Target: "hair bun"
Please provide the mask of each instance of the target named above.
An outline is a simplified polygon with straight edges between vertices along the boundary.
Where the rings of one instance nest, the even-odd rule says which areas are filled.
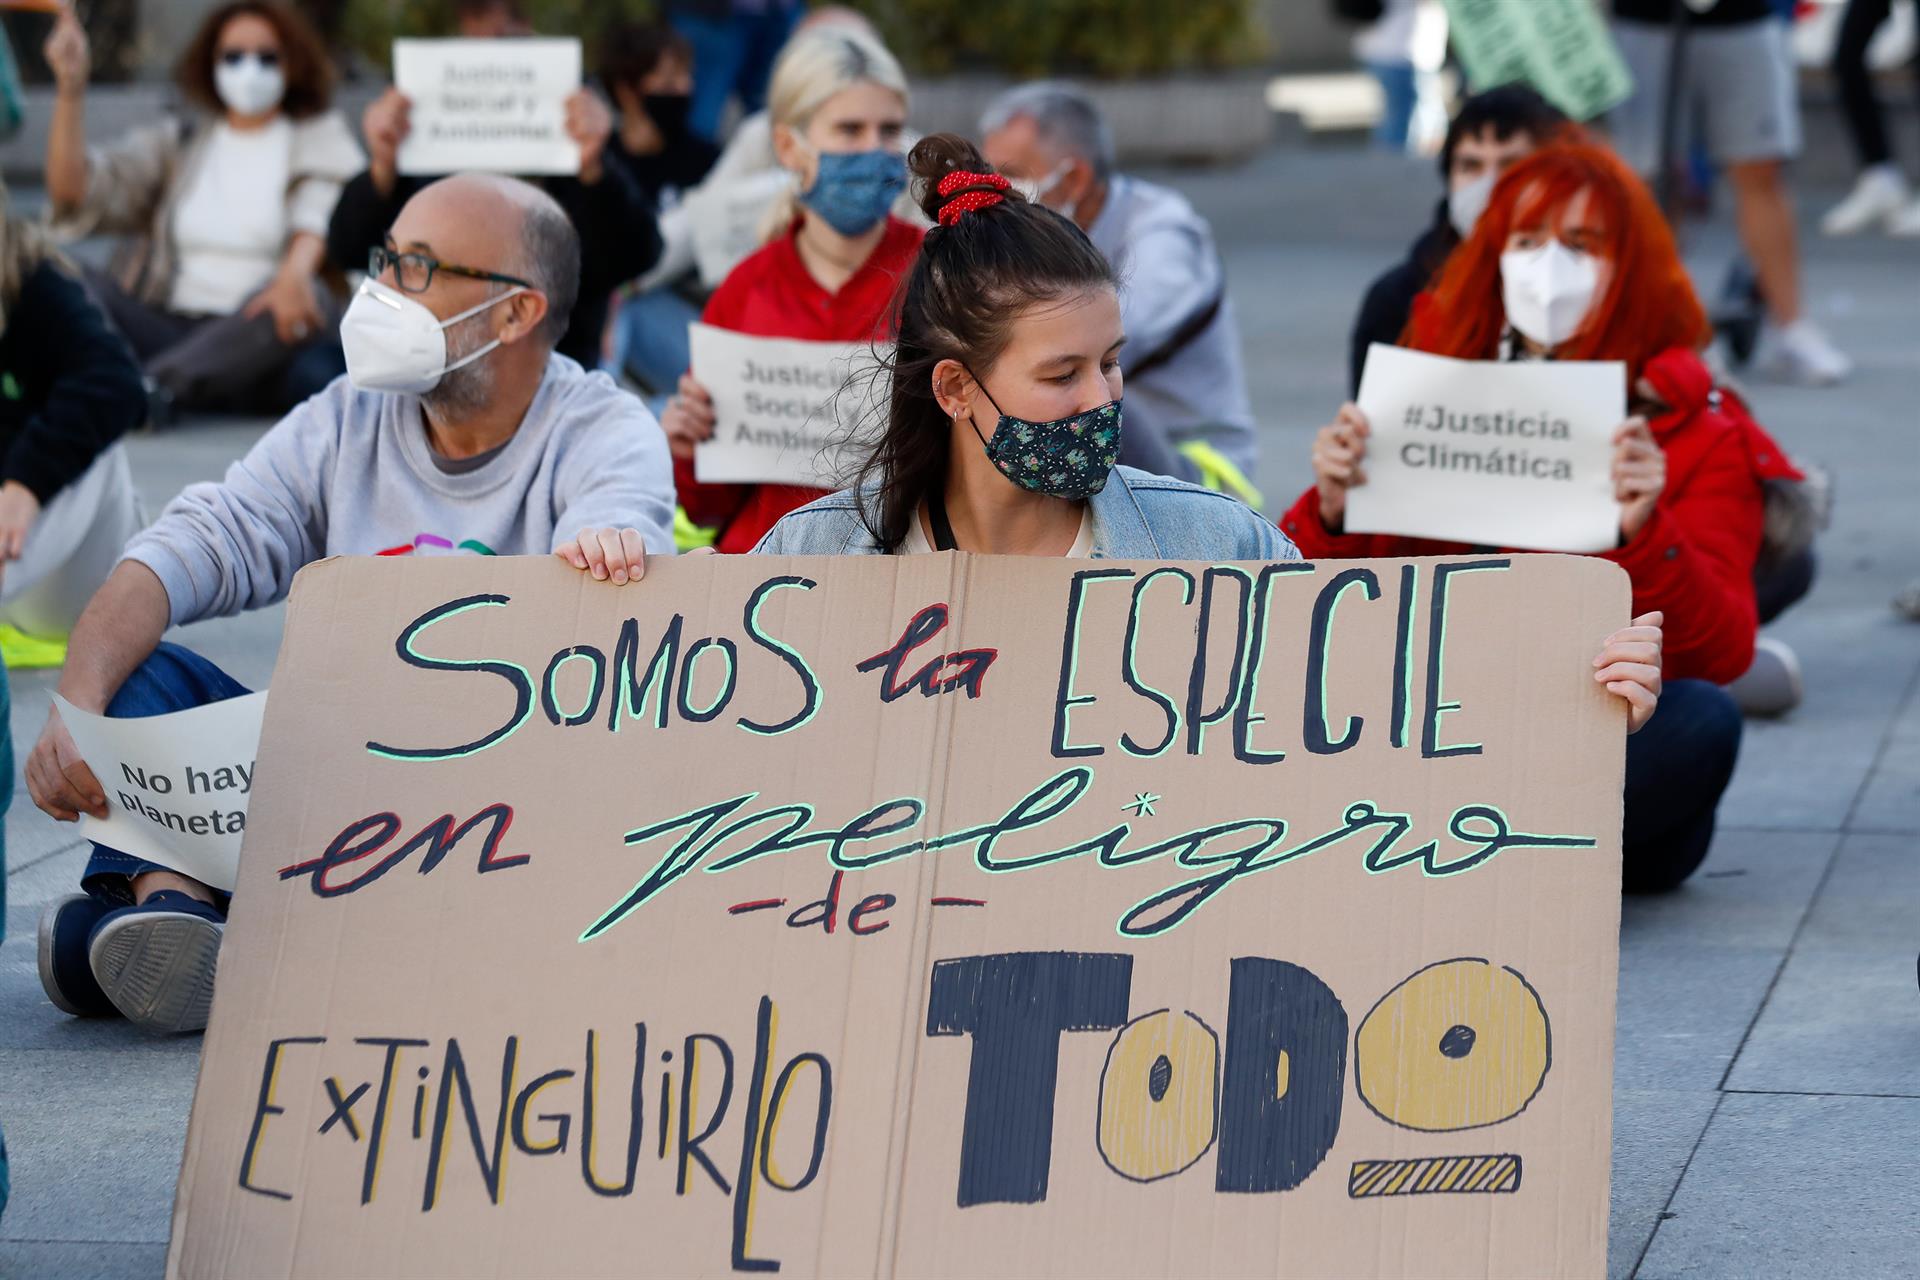
[[[991,175],[996,173],[972,142],[954,133],[939,133],[922,138],[912,149],[908,158],[909,172],[916,181],[916,200],[927,218],[937,223],[941,222],[941,212],[950,203],[991,188],[976,183],[955,187],[942,194],[942,182],[950,173],[963,172]],[[997,184],[991,190],[1006,200],[1018,201],[1023,198],[1013,189],[998,189]]]

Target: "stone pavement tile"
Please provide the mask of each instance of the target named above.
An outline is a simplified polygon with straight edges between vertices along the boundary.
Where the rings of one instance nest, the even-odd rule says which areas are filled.
[[[166,1241],[198,1056],[166,1053],[0,1049],[0,1079],[6,1083],[0,1106],[11,1161],[12,1197],[0,1229],[0,1241],[99,1241],[154,1243]]]
[[[26,1242],[0,1240],[0,1280],[150,1280],[163,1274],[166,1254],[166,1244],[136,1244],[97,1242]]]
[[[1767,994],[1838,839],[1826,834],[1722,829],[1702,870],[1674,894],[1624,899],[1615,1073],[1617,1089],[1711,1090],[1718,1086]]]
[[[1673,1218],[1661,1222],[1637,1275],[1642,1280],[1705,1277],[1831,1280],[1836,1277],[1912,1277],[1920,1254],[1920,1167],[1913,1155],[1920,1146],[1920,1099],[1729,1094],[1714,1115],[1672,1203]]]
[[[1801,656],[1807,690],[1805,702],[1785,719],[1774,723],[1749,721],[1736,774],[1721,811],[1743,825],[1837,830],[1845,825],[1856,798],[1873,769],[1899,697],[1920,658],[1911,624],[1901,624],[1885,605],[1896,584],[1890,581],[1875,589],[1875,599],[1841,607],[1824,601],[1822,591],[1789,613],[1771,632],[1787,640]]]
[[[1855,832],[1901,832],[1920,836],[1920,695],[1910,695],[1895,721],[1882,752],[1853,813],[1848,830]]]
[[[1616,1089],[1614,1095],[1611,1207],[1609,1229],[1608,1274],[1611,1280],[1623,1280],[1631,1275],[1647,1244],[1720,1095],[1712,1090]]]
[[[1920,851],[1909,836],[1851,836],[1842,844],[1835,867],[1760,1018],[1746,1042],[1727,1084],[1730,1089],[1818,1093],[1898,1094],[1920,1099],[1920,993],[1916,993],[1916,952],[1920,952]],[[1909,1168],[1920,1168],[1920,1159],[1907,1152]],[[1920,1239],[1915,1242],[1916,1269],[1920,1269]]]

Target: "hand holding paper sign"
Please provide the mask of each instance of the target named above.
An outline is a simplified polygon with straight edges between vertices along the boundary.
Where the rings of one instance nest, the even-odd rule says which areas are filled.
[[[680,375],[677,394],[669,401],[662,419],[662,426],[667,436],[672,454],[676,459],[693,460],[697,446],[713,437],[717,420],[712,397],[690,371]]]
[[[604,105],[581,91],[581,45],[578,39],[403,39],[393,42],[394,87],[409,103],[406,129],[395,148],[396,173],[437,174],[468,170],[523,174],[577,174],[588,184],[598,179],[600,156],[611,122]]]
[[[1358,403],[1322,434],[1314,453],[1323,511],[1344,506],[1344,525],[1350,532],[1393,534],[1477,545],[1590,554],[1610,549],[1642,526],[1663,483],[1650,436],[1621,427],[1626,412],[1624,366],[1617,362],[1500,362],[1459,360],[1377,344],[1370,349]],[[1637,524],[1624,529],[1620,503],[1630,495],[1636,504]],[[1370,462],[1361,486],[1360,459]]]
[[[89,812],[82,834],[100,844],[175,870],[213,888],[230,891],[235,883],[266,696],[259,692],[157,717],[112,718],[81,711],[56,695],[58,715],[107,797],[104,815]]]
[[[1620,530],[1622,542],[1631,541],[1647,523],[1664,488],[1666,466],[1664,453],[1653,437],[1646,419],[1636,415],[1623,424],[1614,435],[1614,453],[1611,473],[1616,501],[1621,504]]]
[[[391,86],[366,107],[362,119],[362,127],[369,154],[369,176],[380,196],[391,197],[397,180],[399,148],[410,132],[411,101],[398,88]]]

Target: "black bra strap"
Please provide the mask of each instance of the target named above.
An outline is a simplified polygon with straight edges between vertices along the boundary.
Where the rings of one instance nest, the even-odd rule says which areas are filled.
[[[943,495],[933,494],[927,500],[929,521],[932,531],[935,551],[957,551],[957,543],[944,504]]]

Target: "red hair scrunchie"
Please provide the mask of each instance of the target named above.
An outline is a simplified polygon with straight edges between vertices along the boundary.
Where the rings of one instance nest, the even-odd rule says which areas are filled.
[[[938,211],[938,220],[941,226],[953,226],[963,215],[1003,202],[1003,193],[1010,189],[1010,180],[998,174],[973,172],[957,170],[943,177],[935,190],[943,197],[951,197],[955,191],[968,187],[987,187],[993,189],[969,191],[948,200]]]

